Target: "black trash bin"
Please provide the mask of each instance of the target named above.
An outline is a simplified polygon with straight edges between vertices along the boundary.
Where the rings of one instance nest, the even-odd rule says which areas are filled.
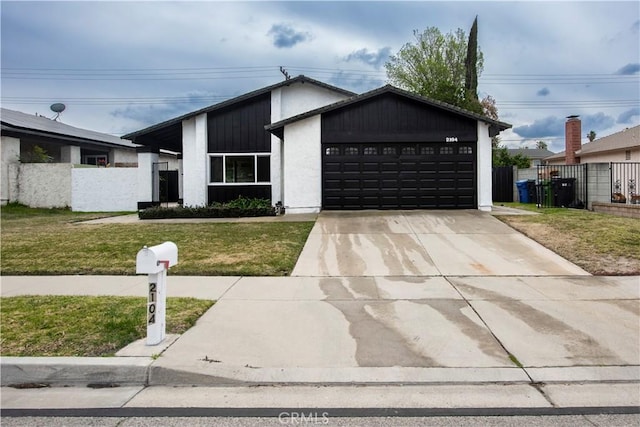
[[[575,187],[576,178],[557,178],[552,180],[552,184],[551,184],[553,195],[553,201],[555,207],[568,207],[574,205],[575,195]]]
[[[529,198],[529,203],[539,203],[538,200],[537,194],[536,181],[531,179],[527,181],[527,190]]]

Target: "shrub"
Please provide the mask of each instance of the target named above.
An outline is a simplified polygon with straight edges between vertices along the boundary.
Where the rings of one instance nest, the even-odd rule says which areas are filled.
[[[183,206],[169,208],[159,207],[154,207],[143,210],[138,213],[140,219],[192,218],[229,218],[248,217],[275,216],[275,210],[268,199],[251,199],[240,196],[238,199],[225,203],[214,203],[208,206],[196,207],[181,207]]]

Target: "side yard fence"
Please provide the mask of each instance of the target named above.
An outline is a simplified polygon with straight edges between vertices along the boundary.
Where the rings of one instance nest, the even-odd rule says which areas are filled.
[[[534,168],[520,169],[513,167],[513,180],[504,179],[506,172],[495,170],[503,168],[494,168],[493,192],[494,196],[494,202],[519,201],[526,203],[536,203],[538,207],[544,208],[551,207],[566,207],[592,209],[595,202],[599,208],[604,204],[633,205],[635,212],[636,204],[640,208],[639,182],[640,178],[640,162],[618,162],[614,163],[594,163],[571,165],[541,165]],[[501,174],[502,179],[496,179],[497,174]]]
[[[33,207],[51,208],[56,207],[70,207],[73,211],[90,212],[136,211],[138,198],[137,189],[137,168],[101,168],[61,163],[40,164],[36,163],[16,164],[9,165],[9,201],[15,201]]]

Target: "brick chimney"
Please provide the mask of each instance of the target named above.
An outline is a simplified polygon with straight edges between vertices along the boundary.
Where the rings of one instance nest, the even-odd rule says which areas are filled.
[[[576,156],[575,152],[581,149],[581,121],[577,115],[572,115],[567,117],[567,120],[565,124],[565,162],[567,165],[580,163],[580,158]]]

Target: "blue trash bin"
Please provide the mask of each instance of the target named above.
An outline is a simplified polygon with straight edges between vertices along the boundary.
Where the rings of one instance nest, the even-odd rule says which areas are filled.
[[[519,198],[519,202],[522,203],[530,203],[529,197],[528,184],[528,180],[519,180],[515,182],[517,187]]]

